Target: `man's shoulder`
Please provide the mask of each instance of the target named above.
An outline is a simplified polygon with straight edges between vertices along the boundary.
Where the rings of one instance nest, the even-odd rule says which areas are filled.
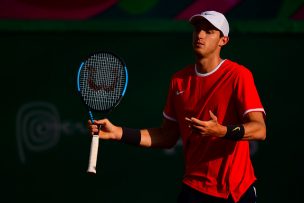
[[[246,68],[244,65],[230,59],[226,59],[225,62],[226,65],[231,67],[238,68]]]
[[[232,71],[234,71],[240,73],[250,73],[250,71],[246,66],[235,61],[229,60],[231,59],[227,59],[226,58],[225,63],[226,68]]]
[[[194,66],[193,64],[189,64],[185,66],[181,69],[177,71],[173,74],[173,78],[181,78],[186,77],[194,73]]]

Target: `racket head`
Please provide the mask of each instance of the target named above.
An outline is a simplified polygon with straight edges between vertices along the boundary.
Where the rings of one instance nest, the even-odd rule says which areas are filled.
[[[128,73],[126,65],[123,59],[116,54],[112,52],[105,51],[101,51],[92,54],[87,57],[80,65],[77,76],[77,90],[85,105],[88,107],[91,118],[92,118],[91,111],[93,111],[104,114],[107,114],[115,108],[119,103],[123,97],[126,91],[128,82]]]

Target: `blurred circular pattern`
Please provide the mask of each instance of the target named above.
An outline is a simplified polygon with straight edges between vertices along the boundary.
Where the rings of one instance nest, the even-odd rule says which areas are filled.
[[[17,114],[16,125],[16,132],[19,155],[22,162],[25,162],[25,150],[30,151],[37,152],[46,150],[51,148],[57,144],[59,140],[60,136],[60,117],[58,112],[56,108],[52,104],[44,102],[32,102],[24,105],[20,108]]]

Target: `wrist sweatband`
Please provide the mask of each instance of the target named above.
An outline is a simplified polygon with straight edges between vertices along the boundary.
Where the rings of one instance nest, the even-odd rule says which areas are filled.
[[[227,132],[224,137],[225,138],[233,140],[241,140],[244,136],[245,132],[244,127],[243,125],[228,125],[226,126],[227,128]]]
[[[140,130],[136,129],[126,128],[127,127],[122,127],[122,133],[121,142],[127,144],[135,145],[138,146],[140,144],[141,138]]]

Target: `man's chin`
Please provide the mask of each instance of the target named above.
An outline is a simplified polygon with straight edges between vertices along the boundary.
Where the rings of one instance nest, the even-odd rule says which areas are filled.
[[[201,49],[194,48],[194,52],[196,56],[198,56],[202,57],[204,55]]]

